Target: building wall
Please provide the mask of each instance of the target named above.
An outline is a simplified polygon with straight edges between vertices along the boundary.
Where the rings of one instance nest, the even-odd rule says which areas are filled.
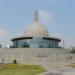
[[[0,51],[0,63],[13,63],[14,59],[15,61],[16,59],[17,63],[28,64],[42,64],[40,65],[50,64],[48,65],[53,64],[53,65],[56,64],[64,64],[75,63],[75,54],[70,54],[68,50],[60,49],[56,49],[52,48],[48,49],[50,48],[1,48]]]

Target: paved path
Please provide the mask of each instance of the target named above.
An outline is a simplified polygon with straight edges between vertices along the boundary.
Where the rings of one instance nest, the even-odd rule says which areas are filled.
[[[52,66],[47,68],[47,72],[40,74],[38,75],[75,75],[75,68],[73,68],[66,66],[60,66],[60,64],[57,68],[57,66]],[[49,68],[49,69],[48,70],[48,68]]]

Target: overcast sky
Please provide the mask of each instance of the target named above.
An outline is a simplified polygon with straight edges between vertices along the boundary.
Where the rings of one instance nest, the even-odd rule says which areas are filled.
[[[36,8],[39,12],[39,18],[41,23],[47,28],[50,35],[51,36],[53,36],[61,38],[63,40],[64,38],[65,43],[65,47],[68,47],[75,46],[75,0],[0,0],[0,44],[2,44],[4,46],[10,45],[12,44],[10,40],[14,37],[22,34],[28,25],[32,23],[33,19],[33,13]]]

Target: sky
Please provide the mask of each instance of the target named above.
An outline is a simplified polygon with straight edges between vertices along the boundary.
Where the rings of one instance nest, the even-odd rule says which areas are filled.
[[[47,28],[50,35],[51,36],[57,37],[62,39],[60,40],[64,40],[64,43],[65,47],[69,48],[75,46],[75,0],[0,0],[0,45],[1,43],[3,47],[6,47],[8,45],[12,45],[11,39],[17,36],[19,36],[23,33],[27,26],[31,24],[33,21],[33,16],[34,18],[33,14],[36,9],[38,10],[39,14],[39,19],[42,24]],[[63,43],[62,44],[63,46]]]

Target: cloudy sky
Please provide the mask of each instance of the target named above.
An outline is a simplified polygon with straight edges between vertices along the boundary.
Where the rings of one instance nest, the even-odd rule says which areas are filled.
[[[32,23],[33,19],[33,13],[36,8],[39,12],[39,17],[40,21],[48,30],[50,34],[50,36],[55,36],[61,38],[63,40],[64,38],[65,43],[65,47],[68,47],[75,46],[75,0],[0,0],[0,44],[2,44],[4,46],[10,45],[13,43],[9,40],[14,37],[22,34],[27,26]]]

